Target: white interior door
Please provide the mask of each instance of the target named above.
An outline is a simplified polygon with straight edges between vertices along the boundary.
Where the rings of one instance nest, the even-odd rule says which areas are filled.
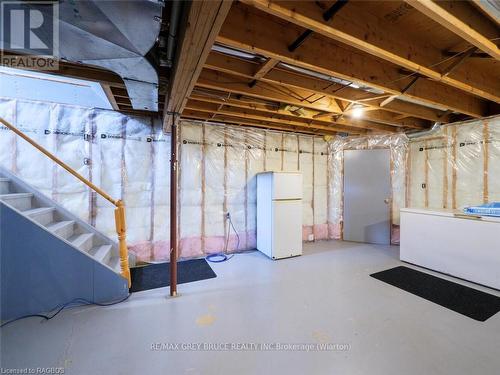
[[[390,212],[391,204],[390,153],[390,149],[377,149],[375,150],[344,150],[344,221],[343,236],[344,240],[380,244],[390,244]]]

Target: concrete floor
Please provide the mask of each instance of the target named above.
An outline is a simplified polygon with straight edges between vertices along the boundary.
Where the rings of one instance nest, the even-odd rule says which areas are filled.
[[[137,293],[124,303],[110,307],[84,307],[67,310],[49,322],[34,318],[18,322],[1,329],[1,368],[65,367],[65,374],[264,374],[419,374],[498,374],[500,367],[500,313],[485,322],[478,322],[369,277],[371,273],[399,265],[398,248],[335,241],[307,244],[301,257],[273,262],[257,252],[237,255],[228,262],[213,265],[217,278],[179,286],[180,298],[167,298],[168,288]],[[173,351],[171,343],[257,343],[321,343],[348,344],[335,350],[323,351]],[[160,344],[160,350],[152,350],[152,344]],[[495,295],[500,293],[474,285]]]

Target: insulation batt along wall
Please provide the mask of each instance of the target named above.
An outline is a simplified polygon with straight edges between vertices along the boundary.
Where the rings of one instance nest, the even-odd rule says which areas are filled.
[[[256,245],[256,174],[263,171],[301,171],[304,175],[304,215],[303,240],[327,238],[327,143],[319,137],[187,121],[183,121],[180,128],[179,219],[180,256],[186,258],[222,251],[225,246],[225,238],[229,234],[228,251],[254,249]],[[12,123],[113,197],[123,199],[126,205],[127,223],[127,242],[131,251],[137,254],[139,260],[169,260],[169,191],[170,135],[163,134],[160,123],[149,118],[128,116],[112,111],[85,108],[52,103],[0,98],[0,115]],[[0,164],[13,172],[54,200],[111,238],[115,240],[114,207],[44,156],[5,127],[0,127]],[[229,211],[238,235],[228,229],[225,215]]]
[[[323,138],[280,132],[250,129],[228,126],[222,124],[182,121],[180,128],[180,167],[179,171],[180,191],[180,252],[183,257],[193,257],[215,252],[219,252],[225,248],[225,238],[229,236],[227,251],[254,249],[256,245],[256,174],[265,171],[301,171],[303,175],[303,241],[328,238],[326,209],[327,195],[327,144]],[[236,232],[228,227],[225,217],[228,212],[231,216]]]
[[[228,251],[254,249],[256,245],[256,174],[265,171],[301,171],[303,175],[303,240],[341,238],[343,215],[343,150],[351,149],[391,148],[392,208],[392,243],[399,241],[399,207],[460,208],[466,205],[500,200],[500,117],[476,121],[446,126],[437,134],[410,142],[404,135],[332,138],[328,142],[319,137],[182,120],[180,129],[179,218],[180,256],[186,258],[222,251],[225,246],[225,238],[229,234]],[[170,136],[162,132],[160,122],[150,118],[128,116],[112,111],[92,109],[51,103],[0,98],[0,115],[114,197],[124,199],[127,213],[127,240],[131,251],[137,254],[139,260],[169,260]],[[112,205],[98,196],[5,127],[0,126],[0,164],[110,237],[116,239]],[[225,215],[229,211],[238,235],[227,227]]]
[[[115,198],[124,199],[126,204],[127,240],[130,250],[136,253],[140,259],[167,259],[169,252],[169,161],[170,137],[163,134],[160,122],[151,119],[128,116],[112,111],[92,109],[51,103],[0,98],[0,115],[85,177]],[[111,238],[116,239],[114,215],[114,206],[90,190],[86,186],[5,127],[0,126],[0,165],[9,170]]]
[[[407,186],[408,186],[407,201],[407,207],[443,209],[461,209],[465,206],[500,201],[500,117],[495,117],[443,126],[440,131],[429,136],[412,141],[409,146]]]

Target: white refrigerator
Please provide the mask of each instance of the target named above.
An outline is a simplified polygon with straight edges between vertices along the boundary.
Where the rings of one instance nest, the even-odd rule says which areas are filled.
[[[302,174],[298,172],[265,172],[257,174],[257,249],[272,259],[278,259],[302,255]]]

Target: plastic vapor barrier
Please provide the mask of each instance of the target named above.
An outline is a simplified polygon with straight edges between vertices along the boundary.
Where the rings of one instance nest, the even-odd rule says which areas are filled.
[[[399,243],[399,208],[404,207],[461,209],[466,206],[475,206],[500,200],[500,117],[444,126],[430,136],[409,141],[405,135],[376,135],[364,137],[337,137],[325,139],[321,137],[183,120],[179,125],[179,245],[181,258],[195,257],[225,250],[228,237],[227,251],[254,249],[256,245],[256,174],[265,171],[300,171],[303,176],[303,223],[302,236],[304,241],[342,238],[343,212],[343,150],[386,148],[391,149],[392,219],[391,242]],[[127,244],[140,260],[169,260],[170,136],[162,132],[160,121],[150,118],[129,116],[112,111],[42,102],[0,98],[0,115],[112,196],[124,199],[127,216]],[[116,239],[113,206],[2,125],[0,129],[0,164],[111,238]],[[226,216],[229,212],[234,228],[229,228]]]
[[[328,165],[329,171],[329,207],[328,211],[329,233],[330,238],[342,239],[343,217],[343,164],[344,150],[362,150],[384,148],[390,149],[391,157],[391,164],[390,168],[392,189],[391,194],[391,219],[392,223],[391,234],[391,243],[395,244],[399,244],[399,209],[405,205],[405,187],[407,150],[408,138],[403,134],[398,135],[377,135],[362,137],[336,137],[330,140],[329,144],[330,152],[330,160]]]
[[[304,215],[303,240],[328,239],[327,212],[327,143],[319,137],[187,121],[182,121],[180,129],[179,216],[180,257],[187,258],[225,250],[225,237],[229,236],[228,251],[251,249],[256,247],[256,174],[263,171],[301,171],[304,176]],[[50,103],[2,98],[0,102],[0,115],[9,121],[113,197],[124,199],[127,216],[127,244],[140,260],[168,260],[170,246],[169,242],[170,136],[163,134],[160,123],[149,118],[128,116],[117,112]],[[5,127],[0,127],[0,164],[26,181],[111,238],[115,239],[114,207]],[[228,228],[226,213],[230,214],[238,235]]]
[[[51,103],[9,99],[0,99],[0,115],[85,177],[115,198],[122,198],[126,204],[127,240],[130,250],[136,253],[140,259],[167,259],[169,252],[169,165],[170,137],[163,134],[160,122],[151,119],[128,116],[113,111],[92,109]],[[111,238],[116,240],[114,206],[89,189],[82,183],[33,147],[2,125],[0,129],[0,164]]]
[[[180,148],[180,167],[179,172],[180,194],[180,254],[185,257],[192,257],[223,250],[228,237],[227,251],[254,249],[256,245],[256,174],[265,171],[301,171],[303,175],[303,240],[328,239],[326,207],[327,203],[327,144],[323,138],[296,134],[243,128],[211,123],[204,123],[193,121],[182,121],[179,134]],[[236,232],[228,226],[227,213],[231,215]]]
[[[500,200],[500,117],[493,117],[484,119],[442,126],[439,132],[435,133],[430,136],[414,140],[410,143],[408,163],[409,163],[408,182],[407,206],[412,207],[442,209],[462,209],[466,206],[475,206]]]

